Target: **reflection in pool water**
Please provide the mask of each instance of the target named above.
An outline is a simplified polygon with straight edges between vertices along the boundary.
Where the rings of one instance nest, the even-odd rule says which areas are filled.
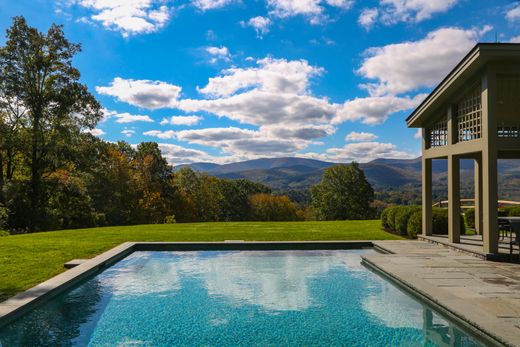
[[[190,345],[213,345],[217,346],[254,345],[435,346],[474,346],[478,344],[459,329],[360,264],[360,254],[372,251],[362,250],[350,251],[244,251],[222,252],[136,252],[69,292],[54,299],[15,322],[0,330],[0,341],[4,346],[32,345],[152,346]]]

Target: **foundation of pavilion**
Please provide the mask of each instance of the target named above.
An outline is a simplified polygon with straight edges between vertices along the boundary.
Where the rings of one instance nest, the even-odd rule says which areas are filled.
[[[475,164],[475,224],[477,232],[482,235],[481,247],[482,253],[489,257],[500,255],[498,223],[498,159],[520,159],[520,44],[498,44],[477,44],[410,116],[407,120],[408,127],[422,128],[422,206],[423,220],[422,235],[428,238],[436,233],[432,226],[432,159],[446,159],[448,163],[448,209],[449,223],[447,240],[449,244],[461,244],[460,225],[461,212],[460,203],[460,159],[473,159]]]
[[[428,236],[418,235],[418,240],[440,245],[444,246],[450,249],[474,256],[484,260],[514,262],[520,262],[519,252],[520,252],[518,245],[512,245],[512,255],[509,241],[509,237],[505,237],[504,240],[499,240],[498,253],[485,253],[483,250],[483,244],[482,235],[462,235],[458,243],[450,242],[447,235],[434,235]]]

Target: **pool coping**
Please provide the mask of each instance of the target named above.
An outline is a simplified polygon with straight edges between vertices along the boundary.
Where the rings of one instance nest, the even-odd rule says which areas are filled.
[[[115,263],[135,251],[211,251],[244,250],[260,251],[265,250],[336,250],[370,248],[374,247],[372,241],[257,241],[247,242],[240,240],[231,240],[222,242],[125,242],[99,255],[65,271],[39,284],[0,303],[0,328],[8,324],[44,302],[70,288],[89,276]]]
[[[400,277],[385,270],[364,256],[362,256],[362,264],[389,281],[406,292],[410,295],[426,303],[439,312],[460,326],[464,327],[468,331],[475,337],[485,340],[486,345],[495,346],[517,346],[508,342],[492,332],[485,329],[469,319],[463,316],[458,312],[449,308],[448,306],[419,289]],[[389,252],[391,255],[393,252]]]

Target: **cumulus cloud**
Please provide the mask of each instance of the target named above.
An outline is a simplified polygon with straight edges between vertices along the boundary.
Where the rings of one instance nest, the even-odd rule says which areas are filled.
[[[480,36],[491,28],[485,26],[485,30],[452,28],[442,28],[429,33],[424,39],[371,48],[366,51],[366,57],[358,70],[359,74],[366,78],[376,80],[378,82],[361,85],[373,95],[396,94],[412,91],[424,87],[433,87],[460,61],[475,44]]]
[[[210,63],[215,63],[219,61],[220,60],[228,62],[231,60],[230,55],[230,53],[227,47],[223,46],[219,47],[214,46],[210,46],[205,48],[206,52],[210,55]]]
[[[513,22],[520,20],[520,4],[518,4],[509,10],[508,10],[506,14],[506,17],[508,21]]]
[[[111,118],[115,118],[116,123],[127,123],[140,122],[138,121],[145,122],[153,122],[153,118],[152,120],[148,115],[136,115],[128,113],[129,112],[119,113],[120,112],[104,109],[103,108],[104,117],[102,121],[104,121],[107,119]]]
[[[131,137],[135,134],[135,130],[129,129],[125,129],[120,132],[127,137]]]
[[[269,9],[269,13],[273,16],[281,18],[285,18],[299,15],[304,16],[308,19],[311,24],[319,24],[326,20],[326,16],[324,14],[325,10],[325,6],[327,6],[344,9],[350,8],[354,2],[353,0],[267,0],[267,4]]]
[[[187,116],[172,116],[168,118],[163,118],[160,123],[162,125],[179,125],[190,126],[197,125],[203,118],[203,117],[195,115],[191,115]]]
[[[206,111],[221,117],[226,117],[237,121],[243,123],[258,125],[278,124],[282,126],[287,123],[292,124],[319,123],[327,123],[336,113],[337,109],[337,105],[331,104],[326,98],[318,98],[307,95],[301,95],[285,93],[266,92],[257,90],[254,90],[244,93],[218,99],[203,100],[187,99],[181,101],[180,108],[188,112]]]
[[[90,10],[92,13],[89,18],[84,17],[79,21],[86,22],[99,22],[105,28],[121,33],[123,37],[128,37],[132,35],[150,33],[160,30],[170,20],[171,14],[171,9],[166,5],[169,1],[159,0],[72,0],[67,4],[76,4]]]
[[[257,17],[250,18],[247,22],[241,21],[241,25],[244,27],[249,26],[255,29],[256,33],[258,37],[262,37],[268,33],[270,29],[272,22],[268,17],[256,16]]]
[[[151,130],[143,133],[143,135],[147,136],[156,137],[162,139],[171,139],[175,137],[176,133],[175,131],[171,130],[167,131],[155,130]]]
[[[380,20],[385,24],[394,24],[398,22],[419,22],[430,18],[435,14],[445,12],[457,4],[458,0],[434,0],[436,1],[428,0],[380,0]]]
[[[93,128],[95,129],[86,129],[82,132],[89,133],[94,136],[101,136],[106,134],[106,132],[101,129],[97,128]]]
[[[329,124],[324,124],[322,125],[308,125],[286,126],[280,127],[275,125],[273,126],[262,126],[261,131],[273,137],[278,138],[294,138],[304,140],[311,140],[320,138],[328,136],[333,134],[336,132],[336,128]]]
[[[422,129],[419,128],[419,130],[418,128],[414,135],[414,139],[422,139]]]
[[[176,108],[178,105],[178,100],[181,91],[181,87],[160,81],[144,80],[124,79],[120,77],[115,77],[109,86],[97,86],[96,90],[99,94],[112,96],[123,102],[139,107],[148,109],[169,108]]]
[[[210,155],[204,151],[190,148],[186,148],[178,145],[166,143],[158,143],[159,148],[161,152],[164,157],[171,165],[175,165],[186,164],[197,162],[210,162],[222,164],[236,161],[237,160],[242,160],[243,158],[227,156],[216,156]]]
[[[260,155],[275,156],[286,155],[291,154],[308,146],[308,141],[291,138],[279,138],[273,137],[261,131],[232,127],[225,128],[215,128],[195,129],[176,131],[164,131],[154,130],[145,132],[144,135],[157,137],[161,139],[176,139],[187,143],[219,148],[234,157],[247,158],[254,158]]]
[[[300,60],[290,61],[283,59],[275,59],[268,57],[257,61],[258,67],[242,68],[232,68],[223,70],[221,76],[210,78],[207,85],[203,88],[199,88],[199,92],[206,95],[214,97],[228,96],[237,92],[253,88],[264,91],[270,92],[303,94],[307,93],[311,78],[321,75],[325,71],[321,68],[312,66],[305,60]]]
[[[365,8],[361,13],[358,19],[358,23],[367,30],[369,30],[376,22],[379,12],[377,8]]]
[[[372,133],[364,132],[351,132],[345,137],[345,141],[354,142],[363,142],[372,141],[378,138],[378,136]]]
[[[393,159],[410,159],[415,158],[421,154],[398,150],[395,144],[369,141],[370,142],[365,142],[349,143],[342,147],[336,148],[330,148],[325,151],[325,153],[305,153],[298,156],[335,162],[349,162],[354,161],[364,163],[380,158]]]
[[[226,6],[235,2],[237,0],[195,0],[191,2],[194,6],[200,10],[204,11],[216,9],[225,7]]]
[[[420,94],[412,98],[410,97],[402,97],[389,95],[385,96],[375,96],[355,99],[346,101],[333,120],[333,123],[338,124],[347,121],[360,121],[366,124],[373,125],[384,123],[391,114],[411,109],[419,105],[422,100],[426,97],[426,94]]]

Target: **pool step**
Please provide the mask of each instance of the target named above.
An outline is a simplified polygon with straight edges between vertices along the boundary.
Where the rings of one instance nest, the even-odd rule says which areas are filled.
[[[84,263],[85,262],[89,260],[90,259],[74,259],[69,261],[64,264],[64,268],[69,269],[73,268]]]

